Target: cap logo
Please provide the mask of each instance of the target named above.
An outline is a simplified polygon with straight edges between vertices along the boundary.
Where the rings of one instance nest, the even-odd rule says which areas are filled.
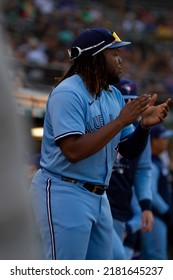
[[[115,41],[117,41],[121,42],[121,40],[115,32],[113,32],[112,35],[115,39]]]

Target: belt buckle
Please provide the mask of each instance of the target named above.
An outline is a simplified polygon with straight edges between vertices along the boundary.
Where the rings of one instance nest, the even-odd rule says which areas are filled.
[[[98,192],[96,191],[100,188],[99,187],[95,185],[92,191],[93,193]]]
[[[93,193],[97,193],[97,191],[103,191],[104,193],[104,191],[103,187],[101,187],[97,185],[95,185],[92,191]]]

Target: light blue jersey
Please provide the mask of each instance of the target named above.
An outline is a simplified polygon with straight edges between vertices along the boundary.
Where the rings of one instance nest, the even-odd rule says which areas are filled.
[[[54,141],[70,135],[77,134],[81,135],[92,132],[109,123],[111,120],[116,119],[125,104],[124,99],[119,91],[115,87],[111,87],[112,92],[105,90],[101,91],[100,97],[94,97],[88,92],[82,79],[79,75],[73,75],[62,82],[52,92],[48,99],[44,125],[44,132],[42,148],[41,166],[48,172],[52,174],[64,176],[76,179],[83,182],[89,182],[108,185],[112,170],[113,163],[115,159],[116,153],[115,148],[121,139],[132,133],[134,129],[132,125],[130,125],[122,129],[105,147],[95,154],[76,163],[75,164],[68,161]],[[69,84],[71,85],[69,90]]]

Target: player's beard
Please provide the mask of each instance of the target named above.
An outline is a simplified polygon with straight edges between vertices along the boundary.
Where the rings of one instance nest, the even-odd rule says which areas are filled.
[[[108,73],[107,77],[107,81],[109,85],[115,85],[120,82],[120,77],[117,75],[113,75],[112,73]]]

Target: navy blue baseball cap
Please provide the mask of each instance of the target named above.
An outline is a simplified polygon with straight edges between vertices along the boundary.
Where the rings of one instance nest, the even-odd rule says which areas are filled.
[[[135,83],[130,80],[124,78],[123,77],[119,83],[115,85],[117,89],[121,92],[125,100],[130,99],[134,99],[138,96],[137,91],[137,87]]]
[[[68,50],[69,56],[71,60],[76,58],[82,55],[83,56],[93,56],[105,49],[108,48],[118,48],[131,44],[131,42],[126,42],[121,40],[115,32],[111,32],[111,31],[105,28],[94,28],[90,29],[87,29],[77,36],[77,37],[73,42],[70,49]]]
[[[152,127],[150,132],[151,138],[168,138],[173,136],[173,130],[170,130],[166,129],[164,125],[163,124],[160,124],[156,125]]]

